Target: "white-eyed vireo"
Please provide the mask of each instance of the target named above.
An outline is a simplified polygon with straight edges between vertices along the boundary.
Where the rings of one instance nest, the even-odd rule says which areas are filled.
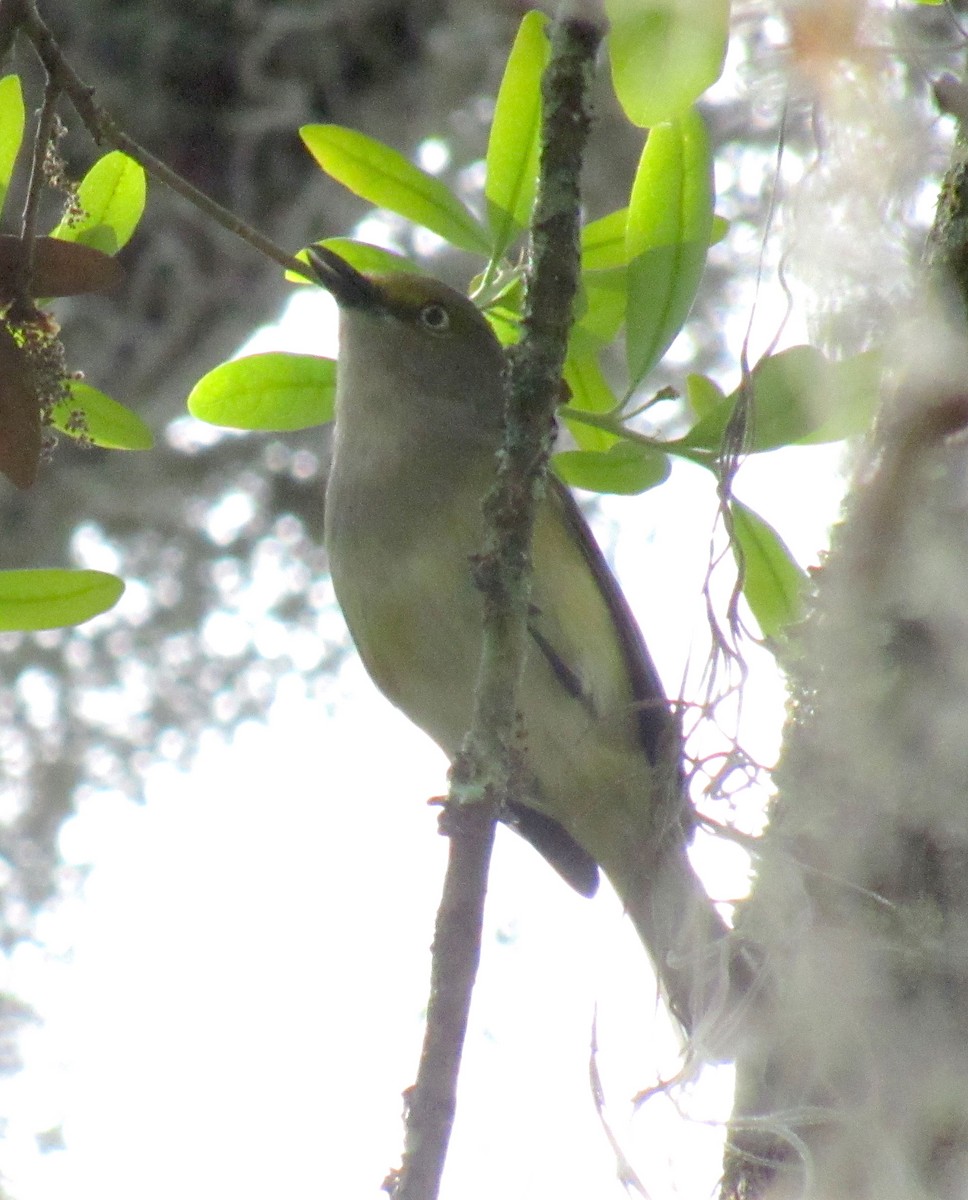
[[[365,667],[383,693],[454,758],[470,723],[481,648],[482,602],[469,563],[483,544],[482,499],[492,482],[502,433],[504,353],[486,320],[471,301],[437,280],[404,273],[363,275],[326,247],[312,251],[314,270],[340,306],[340,341],[332,463],[326,492],[325,537],[336,594]],[[652,958],[671,1009],[688,1031],[722,988],[724,925],[690,867],[686,852],[694,820],[681,775],[681,732],[630,610],[569,491],[550,475],[534,530],[531,641],[519,693],[525,782],[504,817],[585,896],[596,891],[600,866],[614,886]]]

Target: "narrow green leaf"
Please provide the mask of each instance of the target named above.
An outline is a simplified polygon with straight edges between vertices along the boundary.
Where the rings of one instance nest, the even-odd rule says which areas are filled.
[[[485,194],[489,222],[494,242],[491,253],[495,259],[501,258],[509,246],[529,222],[536,192],[541,119],[541,77],[551,52],[546,34],[547,16],[537,11],[530,11],[523,18],[509,56],[497,97],[487,148]]]
[[[124,582],[112,574],[91,570],[36,569],[0,572],[0,631],[31,631],[77,625],[113,607],[124,591]]]
[[[583,271],[601,270],[611,267],[624,267],[628,260],[628,248],[625,243],[625,227],[628,222],[629,209],[621,208],[585,226],[581,236],[581,263]],[[725,217],[713,216],[712,228],[709,233],[709,245],[714,246],[729,233],[729,223]]]
[[[188,411],[197,418],[212,424],[240,430],[290,431],[323,424],[332,419],[335,399],[336,361],[322,357],[280,352],[274,352],[243,357],[222,364],[206,375],[196,384],[187,400]]]
[[[608,384],[600,365],[597,352],[589,349],[581,350],[571,347],[562,372],[571,394],[569,405],[582,411],[596,413],[610,412],[617,407],[617,400]],[[606,451],[619,440],[617,435],[566,417],[565,422],[579,449],[584,450]]]
[[[321,245],[336,252],[352,266],[364,273],[394,272],[420,273],[419,267],[403,255],[372,244],[342,237],[334,237],[321,240],[313,245]],[[309,280],[288,270],[285,274],[285,280],[301,284],[311,285]],[[309,262],[307,248],[299,251],[294,257],[304,262]]]
[[[666,455],[650,447],[622,439],[606,451],[589,450],[563,451],[553,456],[552,463],[559,477],[570,486],[596,492],[627,495],[640,493],[664,481],[670,473],[670,463]]]
[[[582,266],[584,270],[597,270],[623,266],[627,263],[626,229],[629,208],[623,208],[591,222],[583,228],[581,240],[582,256]]]
[[[25,111],[20,81],[17,75],[8,75],[0,79],[0,209],[2,209],[10,183],[22,140],[25,123]]]
[[[521,332],[519,311],[500,305],[493,305],[482,311],[503,347],[516,344],[520,340]]]
[[[745,598],[765,637],[774,639],[800,617],[807,584],[807,576],[778,534],[763,518],[737,500],[730,502],[735,542],[732,548],[742,575],[742,587]]]
[[[482,272],[471,281],[469,294],[480,307],[502,345],[513,345],[520,339],[521,329],[520,325],[524,298],[524,281],[520,272],[516,270],[509,272],[501,272],[488,282],[486,272]]]
[[[624,266],[609,269],[584,271],[581,278],[581,295],[584,306],[575,322],[575,328],[581,335],[590,337],[603,346],[614,340],[626,318],[628,283],[628,270]]]
[[[492,306],[497,305],[521,315],[523,307],[525,290],[523,272],[516,268],[513,270],[500,273],[488,280],[486,271],[478,274],[471,281],[468,292],[472,299],[485,311]]]
[[[490,256],[491,242],[489,235],[464,205],[442,182],[413,164],[397,151],[357,131],[334,125],[305,125],[299,130],[302,140],[323,170],[356,194],[377,206],[389,209],[430,230],[458,248]]]
[[[154,440],[152,430],[137,414],[104,393],[80,381],[72,381],[70,385],[70,400],[57,403],[51,412],[51,422],[55,428],[70,436],[105,448],[127,450],[146,450],[152,448]]]
[[[662,357],[686,320],[700,282],[711,233],[713,213],[712,162],[705,125],[694,110],[681,119],[651,129],[633,184],[627,225],[628,287],[626,353],[631,384],[635,386]]]
[[[718,78],[722,70],[728,41],[730,0],[605,0],[605,9],[610,25],[607,43],[615,92],[627,116],[634,124],[648,128],[680,116]]]
[[[93,164],[79,185],[77,195],[85,214],[72,225],[63,219],[50,235],[57,239],[89,246],[108,254],[114,254],[129,241],[144,211],[146,195],[146,183],[144,169],[131,158],[119,151],[112,151]]]
[[[840,440],[865,432],[873,421],[880,395],[881,357],[873,350],[833,364],[813,346],[796,346],[759,360],[752,372],[748,387],[752,402],[748,419],[747,440],[743,448],[750,452],[762,452],[793,444],[815,444]],[[740,387],[720,404],[710,409],[682,440],[684,445],[711,450],[720,449],[725,429],[744,392]]]

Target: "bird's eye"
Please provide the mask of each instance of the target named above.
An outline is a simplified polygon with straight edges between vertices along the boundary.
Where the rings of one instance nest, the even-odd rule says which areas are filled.
[[[419,310],[419,322],[428,330],[433,333],[442,333],[448,331],[450,324],[450,317],[448,311],[441,303],[428,303]]]

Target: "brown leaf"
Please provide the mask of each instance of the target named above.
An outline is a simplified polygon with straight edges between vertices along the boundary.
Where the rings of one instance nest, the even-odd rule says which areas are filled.
[[[107,290],[119,283],[124,271],[114,258],[91,247],[47,237],[35,238],[33,273],[30,288],[30,297],[39,298],[65,296]],[[0,304],[7,303],[13,298],[18,270],[23,260],[24,248],[20,239],[12,235],[0,235]]]
[[[6,327],[0,325],[0,471],[19,488],[28,489],[35,483],[41,449],[40,405],[36,393],[31,370],[24,353]]]

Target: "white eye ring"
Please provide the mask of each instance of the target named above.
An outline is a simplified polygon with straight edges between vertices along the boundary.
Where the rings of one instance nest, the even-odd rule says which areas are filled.
[[[450,326],[450,316],[446,307],[440,303],[432,302],[423,306],[419,312],[419,319],[424,328],[435,334],[441,334],[447,332]]]

